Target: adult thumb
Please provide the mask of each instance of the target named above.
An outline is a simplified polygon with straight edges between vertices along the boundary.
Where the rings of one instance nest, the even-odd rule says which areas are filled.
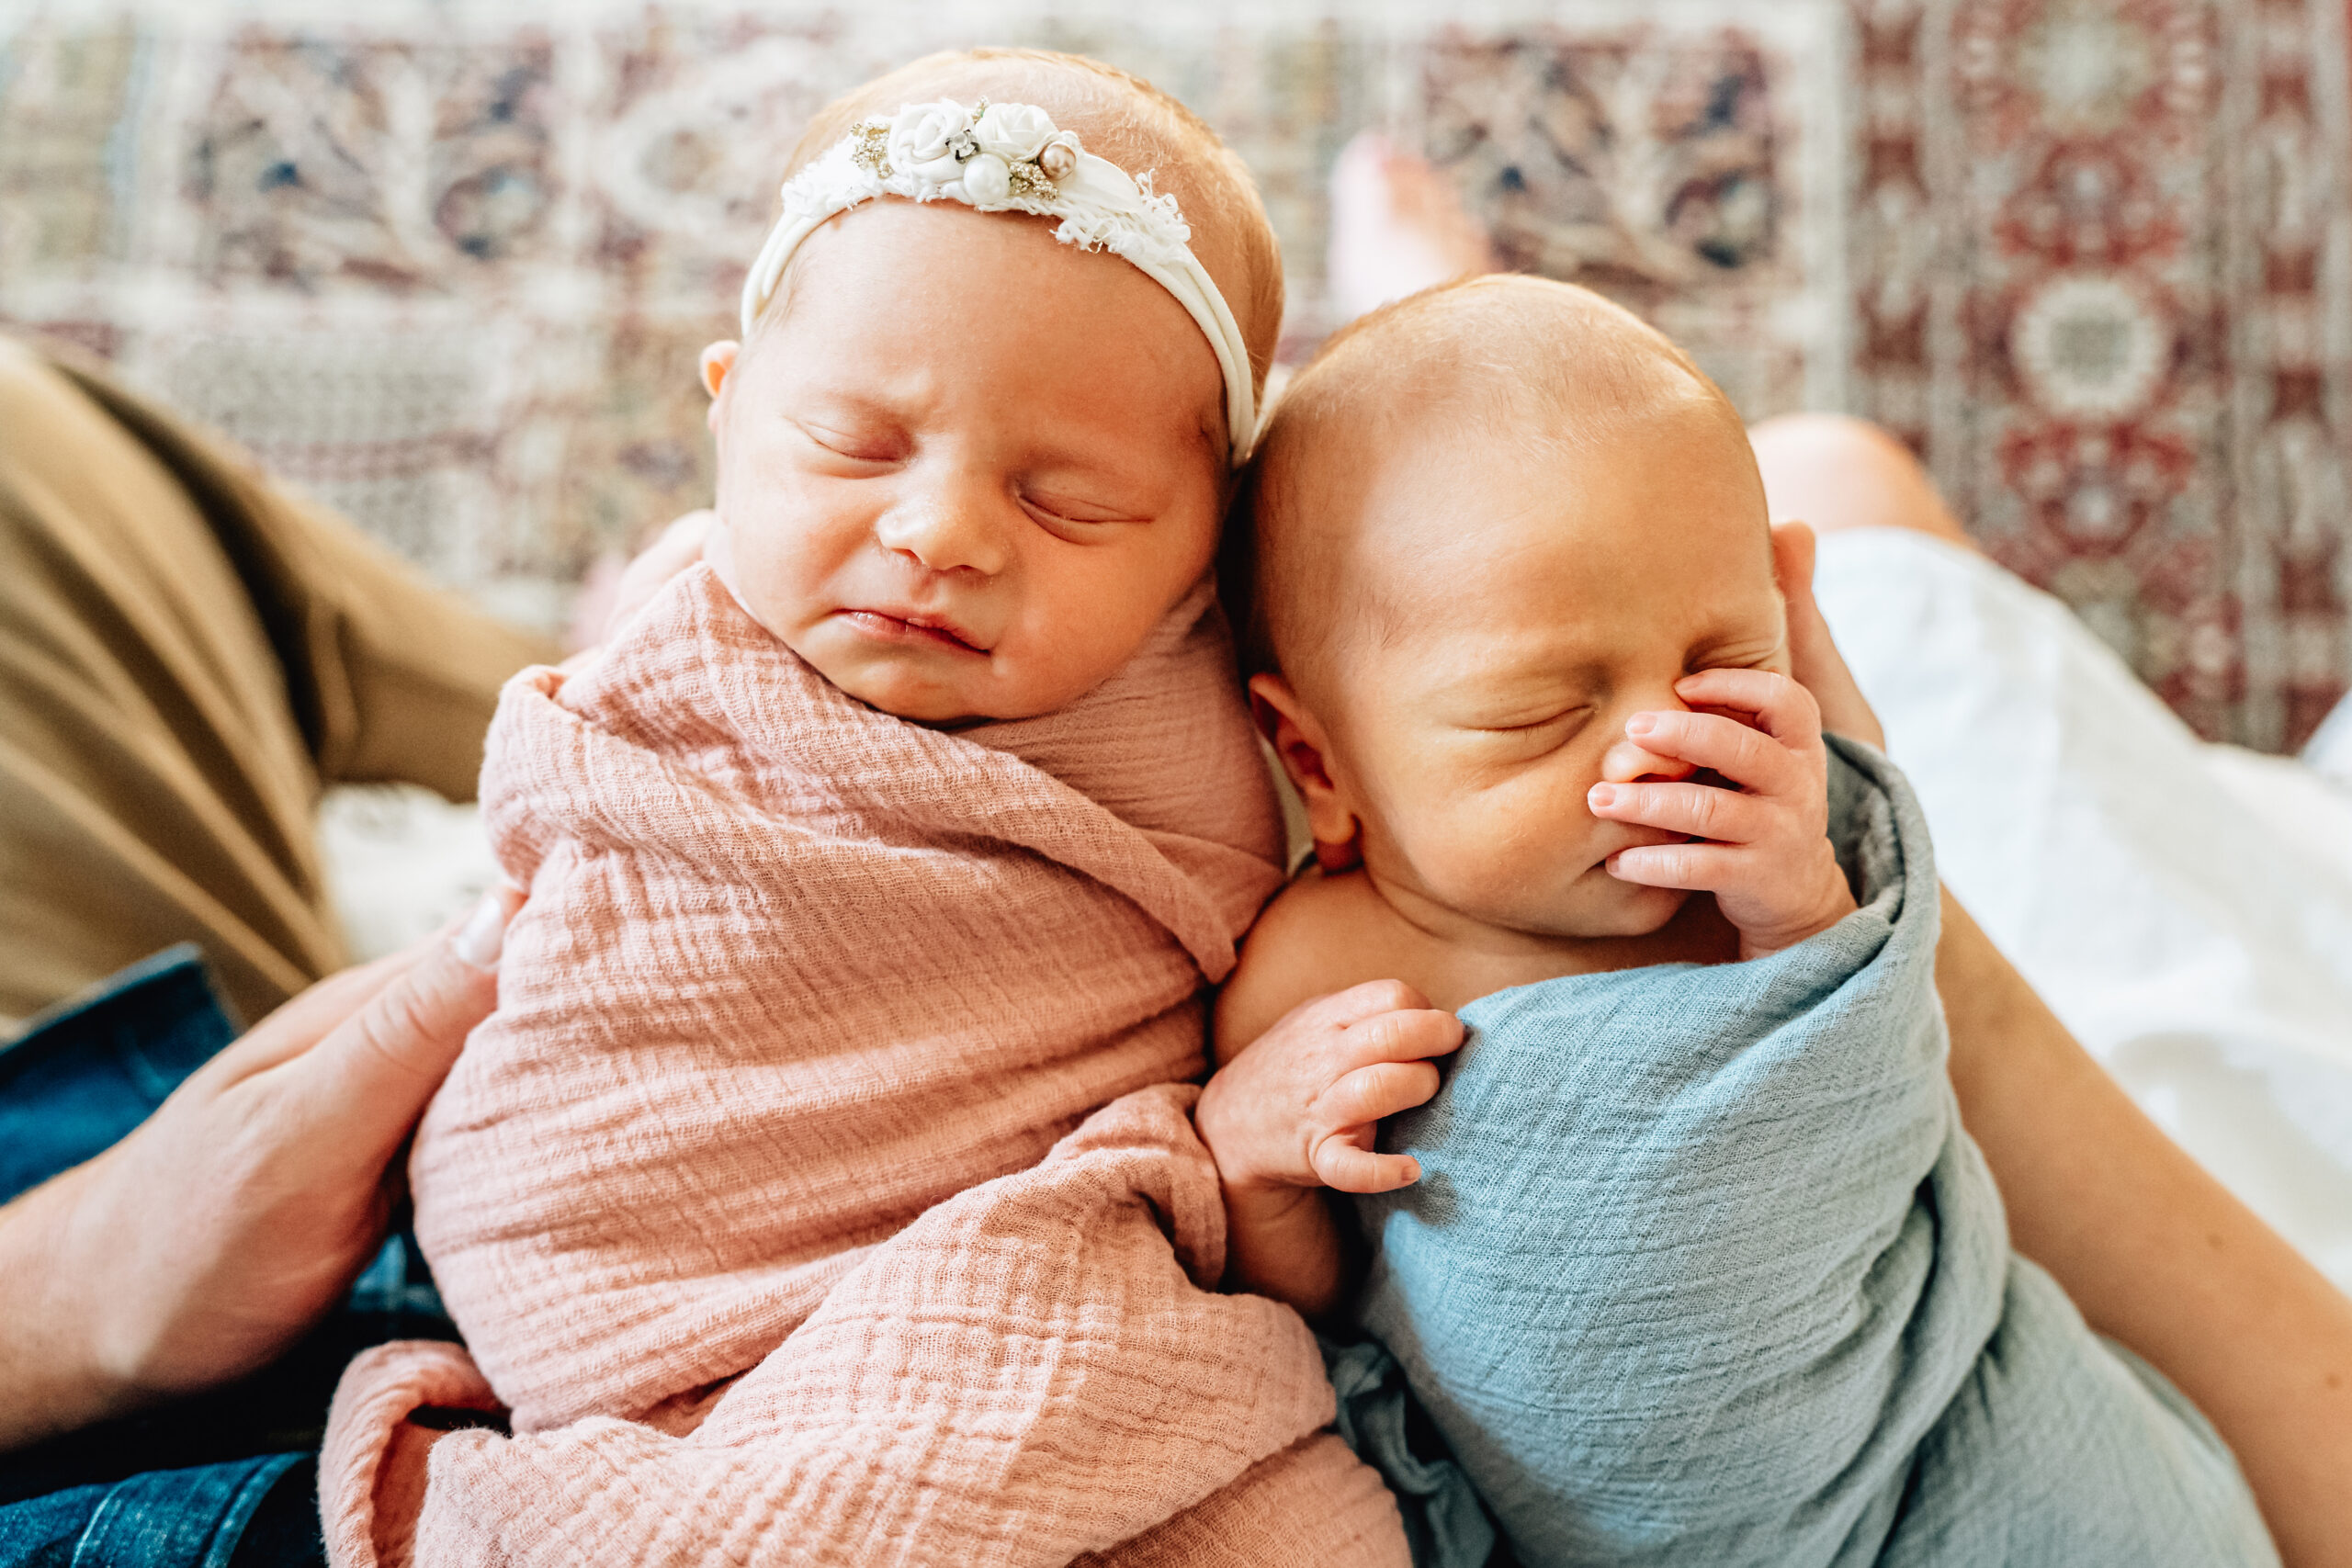
[[[1770,525],[1776,576],[1786,605],[1788,636],[1793,677],[1813,694],[1820,709],[1824,728],[1883,748],[1886,743],[1883,728],[1840,653],[1813,592],[1817,541],[1812,529],[1802,522],[1783,522]]]
[[[520,891],[503,885],[488,893],[464,923],[435,937],[420,959],[286,1068],[300,1083],[296,1093],[320,1125],[338,1126],[356,1155],[385,1158],[408,1134],[455,1061],[470,1032],[495,1008],[498,964],[507,926],[525,898]]]

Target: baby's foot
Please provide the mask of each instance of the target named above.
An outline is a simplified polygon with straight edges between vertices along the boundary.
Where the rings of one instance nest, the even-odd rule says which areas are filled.
[[[1496,271],[1497,265],[1487,234],[1464,209],[1450,180],[1423,158],[1397,150],[1381,133],[1366,131],[1351,140],[1335,164],[1331,179],[1331,235],[1328,262],[1328,287],[1336,325],[1393,299],[1462,276]]]

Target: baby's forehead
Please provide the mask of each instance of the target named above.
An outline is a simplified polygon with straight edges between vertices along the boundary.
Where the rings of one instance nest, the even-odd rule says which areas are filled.
[[[1744,434],[1687,405],[1654,407],[1644,419],[1622,419],[1594,439],[1544,441],[1518,431],[1470,426],[1368,465],[1357,503],[1332,508],[1329,524],[1344,535],[1340,558],[1402,607],[1464,592],[1494,594],[1530,581],[1548,582],[1583,598],[1632,571],[1652,580],[1770,582],[1773,570],[1765,508]]]
[[[1674,570],[1676,539],[1719,541],[1726,514],[1745,525],[1756,539],[1755,564],[1769,573],[1770,552],[1760,486],[1744,430],[1711,405],[1679,390],[1559,420],[1518,405],[1521,400],[1425,405],[1419,419],[1356,441],[1334,442],[1320,459],[1300,464],[1284,525],[1330,536],[1335,567],[1391,581],[1391,592],[1432,592],[1470,580],[1519,573],[1537,565],[1574,568],[1582,559],[1623,554],[1630,535],[1665,547],[1651,568]]]
[[[1561,519],[1581,486],[1602,488],[1647,464],[1718,492],[1720,504],[1751,518],[1759,570],[1770,571],[1761,490],[1741,422],[1721,392],[1664,335],[1589,290],[1527,278],[1489,278],[1415,297],[1369,316],[1335,339],[1278,401],[1260,448],[1250,521],[1259,628],[1268,643],[1321,644],[1346,616],[1374,631],[1408,624],[1419,601],[1496,570],[1498,557],[1539,549],[1554,555],[1600,544],[1547,535],[1537,524]]]
[[[1411,471],[1397,456],[1438,457],[1458,448],[1490,450],[1504,473],[1517,457],[1604,462],[1635,435],[1670,427],[1694,437],[1694,448],[1752,468],[1742,425],[1724,396],[1671,342],[1628,312],[1586,291],[1531,279],[1491,279],[1415,298],[1369,316],[1335,340],[1279,400],[1262,441],[1260,458],[1271,486],[1331,504],[1295,509],[1272,520],[1279,525],[1314,526],[1327,512],[1350,513],[1369,484]]]

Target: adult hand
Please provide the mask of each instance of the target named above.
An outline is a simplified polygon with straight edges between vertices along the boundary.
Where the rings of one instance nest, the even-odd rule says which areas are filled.
[[[1771,540],[1777,581],[1785,603],[1793,678],[1812,694],[1819,706],[1822,728],[1885,749],[1885,732],[1834,643],[1812,591],[1816,541],[1813,529],[1802,521],[1771,524]]]
[[[0,1209],[0,1449],[16,1447],[167,1397],[226,1382],[267,1364],[330,1309],[379,1246],[403,1175],[394,1160],[472,1028],[495,1006],[497,958],[521,893],[494,890],[465,922],[416,949],[330,977],[293,998],[186,1080],[148,1120],[111,1149]]]
[[[685,513],[673,521],[636,556],[624,563],[616,553],[601,558],[591,567],[575,604],[573,623],[568,642],[574,651],[598,646],[649,601],[673,578],[702,558],[709,531],[718,518],[715,511],[706,509]]]

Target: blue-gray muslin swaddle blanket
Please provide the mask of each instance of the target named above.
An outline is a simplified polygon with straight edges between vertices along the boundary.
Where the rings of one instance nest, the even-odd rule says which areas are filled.
[[[2048,1276],[2010,1252],[2000,1199],[1959,1117],[1945,1071],[1947,1035],[1932,983],[1939,894],[1925,824],[1906,783],[1876,751],[1832,739],[1831,832],[1862,907],[1833,930],[1765,960],[1708,967],[1676,965],[1564,978],[1492,995],[1462,1010],[1471,1033],[1435,1100],[1385,1126],[1381,1147],[1417,1155],[1426,1174],[1412,1189],[1357,1201],[1374,1252],[1359,1318],[1389,1350],[1528,1568],[1565,1564],[1991,1564],[2207,1568],[2278,1561],[2231,1455],[2202,1418],[2151,1369],[2095,1336]]]

